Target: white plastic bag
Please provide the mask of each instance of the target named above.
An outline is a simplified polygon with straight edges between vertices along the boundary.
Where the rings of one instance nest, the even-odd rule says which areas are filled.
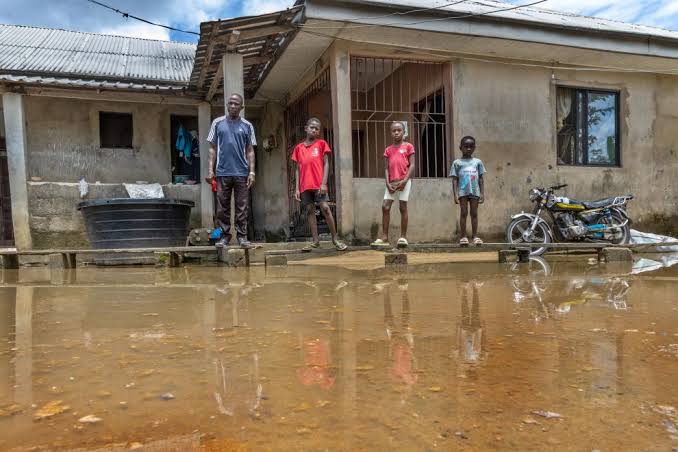
[[[632,229],[630,243],[633,244],[652,244],[668,242],[678,242],[678,239],[672,237],[642,232]],[[678,252],[678,246],[675,245],[671,246],[658,246],[654,249],[659,252]]]
[[[153,184],[124,184],[130,198],[135,199],[160,199],[164,198],[164,195],[161,184],[155,183]]]

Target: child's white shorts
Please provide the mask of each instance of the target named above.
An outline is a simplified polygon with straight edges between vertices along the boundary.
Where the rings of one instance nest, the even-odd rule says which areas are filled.
[[[397,191],[390,193],[386,187],[385,191],[384,200],[392,200],[396,201],[397,200],[407,202],[409,198],[411,187],[412,182],[410,178],[406,184],[403,190]]]

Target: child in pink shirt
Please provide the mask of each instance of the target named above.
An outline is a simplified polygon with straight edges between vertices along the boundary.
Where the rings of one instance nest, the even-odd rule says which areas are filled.
[[[388,244],[388,237],[390,222],[390,211],[392,203],[397,199],[401,216],[401,237],[397,243],[397,247],[406,247],[408,243],[406,238],[408,223],[408,212],[407,205],[411,188],[411,179],[414,172],[414,148],[412,144],[403,141],[404,135],[404,124],[396,121],[391,124],[391,133],[393,140],[393,144],[387,147],[384,152],[385,164],[385,177],[386,187],[382,209],[382,236],[372,243],[372,245],[381,246]]]

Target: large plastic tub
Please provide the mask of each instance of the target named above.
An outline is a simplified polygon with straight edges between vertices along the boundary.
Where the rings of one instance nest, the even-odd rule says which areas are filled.
[[[186,200],[162,199],[144,199],[116,198],[114,199],[99,199],[80,202],[77,207],[83,214],[89,239],[92,247],[98,249],[138,248],[157,247],[184,246],[189,230],[190,209],[194,206],[194,202]]]

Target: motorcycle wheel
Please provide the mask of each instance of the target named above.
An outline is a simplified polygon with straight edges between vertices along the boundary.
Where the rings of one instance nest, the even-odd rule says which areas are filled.
[[[621,227],[620,237],[614,240],[608,241],[611,243],[617,245],[625,244],[629,243],[630,239],[630,226],[628,221],[625,226]],[[611,213],[612,220],[611,224],[607,224],[606,220],[603,223],[610,227],[621,224],[627,221],[622,215],[616,212]]]
[[[508,225],[506,233],[507,242],[512,244],[529,243],[551,243],[551,235],[546,227],[542,222],[538,223],[531,237],[526,241],[523,233],[528,230],[531,225],[531,220],[528,218],[519,218],[514,220]],[[548,249],[544,247],[542,248],[534,248],[531,252],[531,256],[538,256],[544,253]]]

